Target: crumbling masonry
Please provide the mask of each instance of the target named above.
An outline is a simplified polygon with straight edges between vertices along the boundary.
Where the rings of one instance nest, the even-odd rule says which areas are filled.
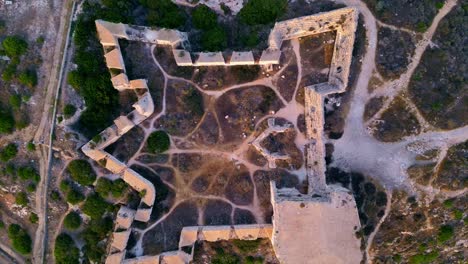
[[[134,105],[135,110],[127,115],[118,117],[113,124],[81,148],[84,153],[113,173],[118,175],[133,188],[142,193],[141,205],[135,210],[122,206],[118,212],[106,262],[110,264],[125,263],[189,263],[193,257],[194,243],[198,240],[216,241],[220,240],[239,239],[253,240],[259,238],[270,238],[277,256],[282,263],[359,263],[361,259],[360,242],[355,235],[360,225],[354,199],[348,190],[327,185],[325,181],[325,149],[323,141],[324,114],[323,109],[323,96],[332,93],[337,93],[345,91],[347,84],[357,21],[357,11],[352,8],[342,8],[334,11],[277,22],[269,35],[269,48],[263,51],[260,58],[254,58],[252,51],[227,53],[217,52],[192,54],[183,48],[187,40],[187,34],[175,30],[157,29],[112,23],[100,20],[95,21],[100,41],[103,46],[107,65],[111,73],[113,86],[118,90],[135,89],[140,90],[138,100]],[[280,48],[284,40],[292,39],[336,30],[335,46],[328,81],[324,83],[305,87],[305,110],[308,144],[305,151],[309,189],[307,194],[301,194],[295,189],[277,189],[275,183],[271,182],[271,200],[274,212],[272,225],[249,225],[186,227],[181,232],[179,250],[168,252],[155,256],[143,256],[125,260],[127,243],[134,220],[145,222],[149,221],[155,199],[156,191],[152,183],[103,150],[132,128],[140,124],[154,112],[154,105],[145,80],[128,80],[118,40],[120,38],[160,45],[170,45],[173,49],[174,58],[178,66],[198,66],[265,65],[278,64],[281,56]],[[190,249],[188,254],[182,247]]]

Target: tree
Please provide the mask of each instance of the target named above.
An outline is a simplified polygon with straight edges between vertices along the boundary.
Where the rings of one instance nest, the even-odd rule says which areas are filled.
[[[69,118],[75,114],[76,110],[75,106],[71,105],[72,104],[68,104],[64,107],[63,111],[63,115],[64,113],[65,118]]]
[[[223,50],[226,48],[227,44],[226,32],[225,31],[221,26],[216,26],[211,29],[204,32],[202,34],[201,44],[204,51],[218,51]]]
[[[70,230],[75,230],[79,228],[81,224],[82,220],[80,216],[77,212],[73,211],[72,211],[64,218],[64,222],[63,223],[65,227],[66,228]]]
[[[93,194],[89,196],[88,196],[82,206],[82,212],[91,217],[91,219],[98,219],[102,217],[107,210],[109,204],[99,195],[97,194]]]
[[[67,169],[70,174],[72,179],[76,181],[78,183],[85,186],[93,184],[96,178],[96,175],[90,164],[85,160],[81,160],[77,159],[79,160],[74,160],[70,162],[67,168]]]
[[[61,234],[57,236],[55,243],[54,252],[55,262],[58,264],[78,264],[80,263],[79,258],[79,250],[76,246],[73,240],[69,235],[65,233],[61,233]]]
[[[444,225],[440,227],[438,235],[438,241],[439,243],[443,243],[447,241],[453,237],[454,233],[454,228],[450,225]]]
[[[249,0],[243,7],[238,14],[242,22],[250,25],[263,24],[267,24],[273,22],[277,19],[286,11],[287,5],[287,0]]]
[[[13,143],[9,143],[5,148],[0,151],[0,160],[4,162],[6,162],[13,158],[17,155],[18,149],[17,151],[17,146]]]
[[[148,151],[151,153],[161,153],[169,149],[170,144],[170,140],[168,134],[161,130],[159,131],[154,132],[148,137],[147,142]]]
[[[73,189],[70,189],[66,196],[66,201],[71,204],[74,205],[79,203],[83,201],[84,201],[85,198],[83,194],[79,191],[72,188]]]
[[[8,56],[12,58],[14,57],[18,57],[22,55],[27,51],[28,45],[26,41],[21,38],[17,36],[8,36],[3,40],[2,44],[5,51]]]
[[[15,125],[15,123],[12,114],[9,112],[1,111],[0,109],[0,133],[10,133],[12,132]]]
[[[185,24],[185,18],[180,10],[176,4],[169,0],[142,0],[141,3],[145,6],[149,8],[147,19],[149,24],[152,25],[165,28],[176,28],[181,26]]]
[[[31,88],[37,85],[37,74],[35,70],[30,70],[23,72],[19,75],[18,79],[20,83],[27,86]]]
[[[32,242],[30,237],[25,230],[21,228],[22,227],[16,224],[13,224],[9,226],[8,231],[8,236],[12,243],[13,248],[20,253],[24,255],[29,254],[31,251],[31,246]]]
[[[213,27],[217,26],[217,17],[216,13],[207,6],[203,4],[200,4],[193,10],[192,15],[192,20],[195,27],[199,29],[207,30]]]
[[[24,192],[20,192],[16,194],[15,199],[15,203],[21,206],[27,206],[27,205],[29,201],[26,193]]]
[[[32,180],[37,183],[40,179],[40,175],[37,172],[33,167],[23,166],[25,167],[19,167],[17,171],[17,175],[18,175],[20,179],[25,181],[28,180]]]

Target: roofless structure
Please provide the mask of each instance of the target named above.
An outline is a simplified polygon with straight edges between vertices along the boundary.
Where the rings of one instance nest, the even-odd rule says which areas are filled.
[[[277,257],[283,263],[359,263],[361,259],[360,242],[354,233],[361,228],[354,199],[347,189],[329,186],[325,183],[325,147],[323,141],[324,114],[323,109],[323,95],[345,91],[348,80],[357,21],[357,11],[352,8],[344,8],[328,12],[297,18],[276,23],[269,36],[269,48],[263,51],[260,58],[254,58],[252,51],[236,51],[227,57],[221,52],[191,54],[183,45],[187,40],[187,34],[176,30],[155,29],[97,20],[96,26],[100,41],[103,46],[107,64],[111,73],[113,86],[120,91],[139,88],[145,90],[134,106],[135,110],[128,115],[117,118],[114,125],[101,132],[97,142],[92,140],[82,147],[83,152],[90,158],[97,161],[113,173],[117,174],[133,188],[142,193],[141,205],[135,210],[123,206],[119,211],[106,262],[110,264],[127,263],[188,263],[193,259],[194,243],[198,240],[213,241],[235,239],[253,240],[259,238],[270,238]],[[199,66],[262,65],[278,64],[282,55],[280,50],[283,41],[321,33],[336,31],[335,46],[327,82],[305,87],[305,106],[306,132],[309,143],[306,147],[306,168],[309,187],[307,194],[301,194],[295,189],[277,189],[274,182],[270,182],[271,198],[274,212],[272,225],[265,224],[224,226],[206,226],[184,227],[181,233],[178,250],[164,253],[154,256],[143,256],[127,259],[125,250],[133,221],[147,222],[150,218],[157,190],[152,183],[103,150],[132,128],[140,124],[154,112],[154,105],[145,80],[128,80],[118,40],[120,38],[160,45],[168,45],[172,47],[175,60],[178,66],[188,67]]]

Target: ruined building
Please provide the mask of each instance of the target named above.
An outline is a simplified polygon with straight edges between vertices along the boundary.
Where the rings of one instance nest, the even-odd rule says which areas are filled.
[[[143,89],[144,91],[134,106],[135,110],[125,116],[121,116],[115,120],[113,125],[82,147],[84,153],[113,173],[118,175],[133,188],[142,193],[141,205],[135,210],[122,206],[118,212],[114,230],[108,252],[106,263],[187,263],[192,260],[194,244],[198,240],[216,241],[220,240],[270,238],[278,259],[283,263],[359,263],[361,259],[360,242],[354,233],[361,228],[354,199],[351,193],[346,189],[327,185],[325,181],[325,149],[323,138],[324,113],[323,109],[323,96],[332,93],[344,92],[347,86],[357,20],[357,11],[349,7],[328,12],[297,18],[276,23],[269,36],[269,47],[256,59],[251,51],[233,52],[229,57],[225,57],[222,52],[216,52],[191,54],[182,44],[187,41],[187,34],[175,30],[155,29],[112,23],[100,20],[96,21],[97,32],[104,49],[105,57],[115,89],[122,91],[128,89]],[[305,87],[305,114],[308,144],[305,149],[308,184],[309,188],[307,194],[301,194],[295,189],[277,189],[274,181],[270,184],[273,213],[272,225],[266,224],[226,226],[204,226],[186,227],[182,230],[179,243],[179,250],[167,252],[154,256],[142,256],[135,258],[125,259],[125,250],[134,220],[145,222],[149,220],[157,190],[148,180],[108,153],[104,149],[133,127],[138,125],[153,113],[154,105],[145,80],[128,80],[118,41],[119,38],[150,43],[156,45],[170,45],[173,49],[174,58],[178,66],[222,66],[259,64],[264,65],[278,64],[282,55],[280,50],[282,41],[336,30],[335,46],[327,82]],[[269,123],[271,132],[280,133],[283,129]],[[287,157],[276,157],[267,153],[271,159]],[[182,251],[182,247],[190,249]]]

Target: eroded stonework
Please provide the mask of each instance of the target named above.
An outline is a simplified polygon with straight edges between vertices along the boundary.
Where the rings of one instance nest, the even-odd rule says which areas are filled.
[[[354,236],[360,225],[355,203],[351,194],[345,189],[327,186],[325,180],[325,147],[323,141],[323,95],[345,91],[347,85],[357,20],[357,11],[352,8],[342,8],[334,11],[277,22],[269,36],[269,48],[263,52],[260,58],[254,58],[251,51],[235,52],[226,57],[220,52],[191,54],[183,48],[187,38],[187,34],[176,30],[156,29],[112,23],[100,20],[96,20],[96,26],[115,89],[122,91],[128,89],[142,89],[146,91],[140,95],[132,113],[116,118],[113,125],[82,147],[84,153],[113,173],[117,174],[133,188],[142,194],[140,205],[136,211],[122,207],[117,216],[117,222],[111,241],[106,263],[187,263],[192,261],[195,241],[200,240],[214,241],[220,240],[241,239],[251,240],[264,237],[271,238],[277,257],[284,263],[359,263],[361,256],[358,237]],[[157,191],[151,182],[108,153],[104,149],[130,130],[141,123],[153,113],[155,107],[145,80],[128,80],[118,38],[161,45],[170,45],[172,49],[177,66],[220,66],[260,64],[265,65],[278,64],[282,55],[280,49],[283,41],[336,30],[336,38],[332,60],[327,82],[305,87],[305,119],[308,144],[305,150],[306,158],[306,171],[309,188],[307,194],[300,194],[296,189],[277,189],[274,182],[270,183],[272,204],[274,213],[272,225],[257,224],[253,225],[185,227],[182,231],[179,243],[179,250],[167,252],[154,256],[142,256],[131,259],[125,259],[125,250],[129,237],[133,220],[144,222],[149,221]],[[269,129],[280,133],[283,128],[276,130],[273,122]],[[265,152],[271,159],[284,158]],[[189,253],[181,247],[190,247]]]

